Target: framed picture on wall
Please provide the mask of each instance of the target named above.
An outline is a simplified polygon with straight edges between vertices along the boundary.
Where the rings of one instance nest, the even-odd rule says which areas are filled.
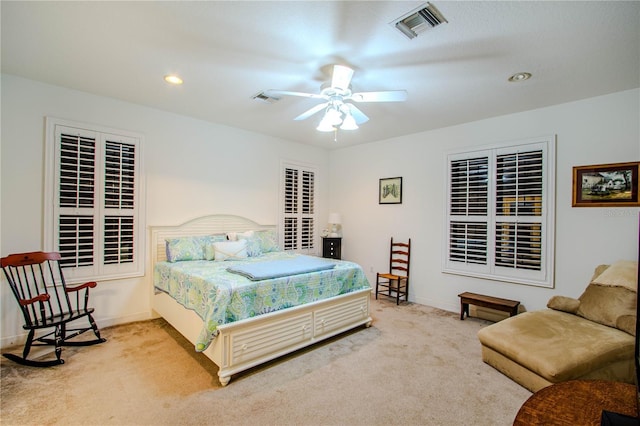
[[[639,169],[640,162],[605,164],[573,167],[573,184],[572,207],[629,207],[640,206],[640,201],[638,197]]]
[[[402,204],[402,177],[394,177],[392,178],[383,178],[379,180],[379,204]]]

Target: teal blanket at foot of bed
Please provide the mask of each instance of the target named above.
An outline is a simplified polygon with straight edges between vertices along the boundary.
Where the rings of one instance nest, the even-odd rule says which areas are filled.
[[[290,259],[277,260],[266,262],[238,265],[227,268],[227,271],[242,275],[254,281],[277,278],[294,275],[320,271],[334,268],[336,263],[318,257],[302,255],[298,257]]]

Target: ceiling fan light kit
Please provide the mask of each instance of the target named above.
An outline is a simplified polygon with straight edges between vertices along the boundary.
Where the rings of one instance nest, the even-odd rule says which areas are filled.
[[[342,103],[341,105],[332,104],[328,106],[323,117],[320,122],[316,130],[323,132],[328,132],[338,130],[355,130],[359,128],[355,119],[351,113],[347,104]]]
[[[323,132],[342,130],[357,130],[359,125],[369,120],[368,116],[352,103],[346,101],[362,103],[369,102],[398,102],[405,101],[408,93],[404,90],[365,92],[352,93],[351,81],[354,73],[352,68],[342,65],[334,65],[331,82],[323,84],[319,94],[270,89],[259,93],[254,99],[265,101],[265,99],[277,99],[281,96],[294,96],[325,100],[320,104],[316,105],[293,119],[297,121],[306,119],[323,110],[324,114],[316,130]]]

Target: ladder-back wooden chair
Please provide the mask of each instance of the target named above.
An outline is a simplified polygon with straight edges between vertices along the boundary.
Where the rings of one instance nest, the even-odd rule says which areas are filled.
[[[28,333],[22,356],[6,353],[5,357],[21,364],[38,367],[46,367],[65,363],[61,356],[62,346],[87,346],[107,341],[100,337],[100,332],[92,316],[94,308],[88,308],[89,289],[97,286],[96,282],[89,282],[73,287],[67,287],[60,262],[61,254],[54,252],[30,252],[10,255],[1,259],[1,266],[26,322],[23,327]],[[36,361],[28,358],[32,346],[45,346],[54,345],[56,359]],[[97,338],[91,340],[73,341],[69,340],[91,329]],[[90,325],[80,328],[68,328],[67,324],[86,317]],[[37,337],[35,332],[47,334]]]
[[[401,298],[408,302],[410,261],[411,239],[409,239],[407,243],[394,241],[392,236],[390,246],[389,271],[384,273],[377,272],[376,285],[376,300],[379,294],[395,298],[398,305]]]

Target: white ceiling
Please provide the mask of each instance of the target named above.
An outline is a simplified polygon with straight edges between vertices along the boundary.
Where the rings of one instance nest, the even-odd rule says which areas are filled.
[[[75,89],[298,142],[331,148],[359,144],[640,87],[640,2],[598,1],[579,2],[543,1],[432,1],[448,22],[409,40],[388,23],[425,3],[421,1],[259,1],[19,2],[1,1],[1,72]],[[322,82],[330,78],[321,71],[335,62],[345,62],[356,70],[352,83],[354,91],[407,89],[408,101],[401,103],[370,103],[357,105],[371,118],[356,131],[339,131],[337,145],[332,135],[315,131],[321,113],[301,122],[292,119],[320,101],[290,96],[270,105],[251,98],[267,88],[318,93]],[[506,78],[518,71],[530,71],[534,77],[522,83],[509,83]],[[168,86],[162,76],[177,72],[184,80],[183,86]]]

